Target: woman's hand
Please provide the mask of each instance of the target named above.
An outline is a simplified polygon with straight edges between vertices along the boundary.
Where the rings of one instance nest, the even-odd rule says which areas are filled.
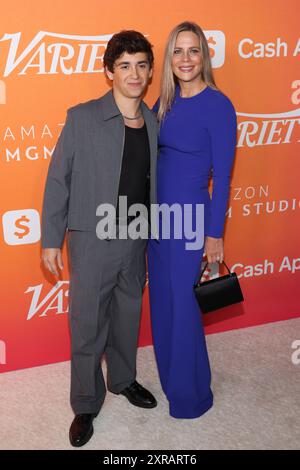
[[[204,252],[205,252],[207,259],[208,262],[211,263],[218,261],[219,263],[223,262],[224,257],[224,253],[223,238],[215,238],[207,236],[205,242]]]

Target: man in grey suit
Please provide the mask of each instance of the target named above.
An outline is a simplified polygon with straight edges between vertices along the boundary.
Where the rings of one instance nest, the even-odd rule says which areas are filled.
[[[69,317],[71,337],[71,405],[75,414],[69,433],[71,445],[78,447],[84,445],[93,435],[93,420],[99,412],[105,398],[106,388],[101,367],[101,358],[105,352],[108,372],[107,387],[112,393],[124,395],[133,405],[145,408],[153,408],[157,404],[154,396],[136,381],[136,356],[142,294],[145,283],[145,256],[146,240],[142,238],[134,239],[99,235],[96,231],[98,207],[104,204],[111,204],[117,211],[115,222],[117,233],[122,225],[134,223],[134,217],[122,214],[119,210],[119,196],[127,197],[128,205],[137,204],[156,203],[157,122],[155,117],[142,100],[153,71],[153,59],[152,46],[142,34],[134,31],[122,31],[112,37],[107,46],[104,58],[105,71],[112,84],[112,90],[100,98],[76,106],[68,110],[66,122],[54,151],[48,173],[45,190],[42,221],[42,258],[47,269],[57,276],[63,268],[61,249],[67,228],[70,265]]]

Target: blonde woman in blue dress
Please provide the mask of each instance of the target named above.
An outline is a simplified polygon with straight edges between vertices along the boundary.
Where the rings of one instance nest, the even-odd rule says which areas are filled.
[[[195,250],[186,250],[186,237],[177,240],[172,231],[170,239],[151,240],[148,249],[149,279],[152,328],[155,351],[162,388],[169,401],[170,415],[176,418],[196,418],[204,414],[213,404],[210,367],[201,315],[192,289],[199,273],[204,249],[209,262],[223,261],[223,233],[236,140],[236,115],[232,103],[216,86],[213,78],[208,45],[200,26],[186,21],[174,28],[169,37],[165,54],[160,98],[154,108],[160,124],[157,182],[158,204],[191,204],[195,215],[196,204],[204,204],[204,225],[205,245]],[[211,197],[207,187],[212,172],[213,189]]]

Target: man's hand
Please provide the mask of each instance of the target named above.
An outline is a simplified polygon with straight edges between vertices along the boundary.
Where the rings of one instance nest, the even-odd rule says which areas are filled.
[[[57,248],[47,248],[42,250],[42,259],[45,266],[50,272],[56,276],[59,276],[59,273],[57,267],[61,270],[63,269],[63,265],[62,258],[61,249]]]
[[[219,263],[223,262],[224,257],[224,253],[223,238],[215,238],[207,236],[205,242],[205,248],[204,250],[207,257],[208,262],[211,263],[218,261]]]

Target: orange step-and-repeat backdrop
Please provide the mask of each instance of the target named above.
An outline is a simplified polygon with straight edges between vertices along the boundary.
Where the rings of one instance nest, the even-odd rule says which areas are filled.
[[[110,35],[123,29],[135,29],[145,33],[155,48],[155,74],[145,100],[151,107],[158,95],[164,45],[169,31],[183,19],[198,22],[204,30],[209,43],[217,85],[233,100],[238,116],[238,141],[226,230],[225,246],[227,263],[239,276],[245,297],[245,303],[205,316],[206,332],[211,333],[296,317],[300,312],[300,187],[299,183],[300,165],[299,157],[300,121],[300,72],[298,67],[300,55],[299,22],[299,0],[217,0],[210,2],[171,0],[139,0],[106,2],[102,0],[53,0],[49,2],[13,0],[1,3],[0,30],[0,170],[1,250],[0,279],[1,290],[0,309],[0,371],[6,371],[69,359],[69,335],[67,318],[69,274],[66,267],[58,282],[43,270],[40,261],[40,220],[44,184],[51,155],[65,119],[67,107],[100,96],[110,88],[103,71],[103,54]],[[152,343],[147,289],[144,296],[140,346]],[[66,250],[64,246],[64,260],[67,267]]]

